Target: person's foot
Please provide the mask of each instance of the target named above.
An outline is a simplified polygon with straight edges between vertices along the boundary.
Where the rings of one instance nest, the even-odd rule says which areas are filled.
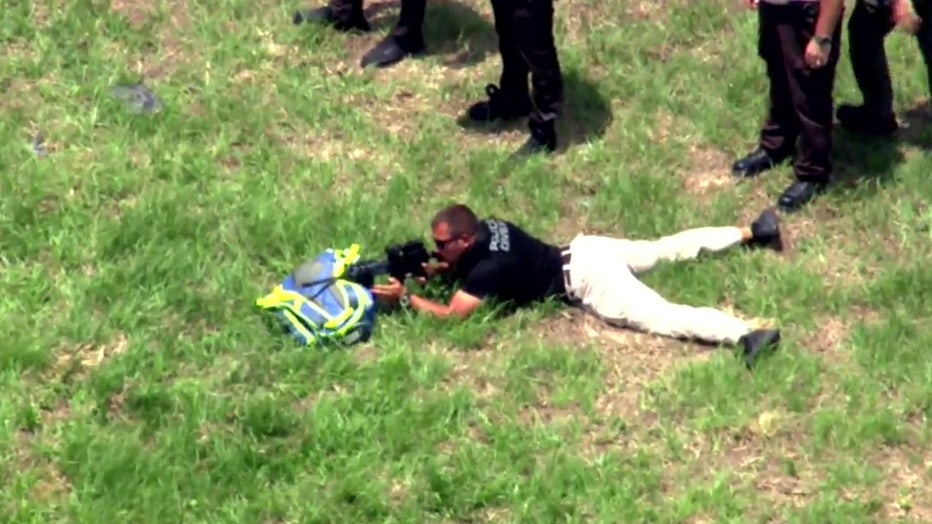
[[[512,155],[516,157],[525,157],[541,153],[549,154],[555,152],[557,145],[557,139],[554,120],[540,121],[536,121],[530,118],[529,125],[530,135],[526,142]]]
[[[294,12],[293,23],[299,25],[305,22],[329,25],[340,31],[347,32],[355,29],[365,32],[371,31],[371,27],[362,12],[351,15],[348,19],[340,19],[332,8],[327,6],[317,8],[304,11]]]
[[[392,35],[389,35],[364,55],[360,63],[360,67],[365,68],[373,65],[380,68],[388,67],[398,63],[409,56],[420,54],[426,50],[426,46],[422,37],[418,36],[402,40]]]
[[[488,84],[486,88],[487,100],[477,102],[470,106],[467,112],[468,119],[477,123],[487,123],[499,120],[512,120],[530,115],[533,108],[529,95],[526,90],[521,92],[501,90],[496,84]]]
[[[778,205],[781,211],[785,213],[793,213],[800,210],[825,190],[827,184],[807,181],[796,181],[788,187],[781,195],[778,200]]]
[[[761,356],[773,353],[777,349],[780,342],[780,331],[775,329],[759,329],[750,332],[739,339],[739,344],[743,351],[743,358],[748,369],[752,369]]]
[[[836,112],[836,116],[840,124],[849,131],[855,133],[884,137],[889,136],[896,132],[899,127],[896,117],[893,113],[885,115],[871,110],[865,106],[861,106],[846,104],[840,106]]]
[[[767,209],[762,212],[754,222],[750,226],[752,237],[748,243],[751,247],[766,248],[771,248],[777,251],[782,251],[783,247],[779,218],[773,209]]]
[[[732,167],[733,176],[740,178],[750,178],[775,167],[785,159],[785,156],[778,156],[768,152],[760,147],[751,153],[735,162]]]

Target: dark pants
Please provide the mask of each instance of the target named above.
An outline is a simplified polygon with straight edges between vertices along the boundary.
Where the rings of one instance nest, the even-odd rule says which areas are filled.
[[[888,64],[884,46],[884,39],[894,28],[892,17],[892,5],[870,5],[862,0],[857,0],[848,24],[849,56],[857,83],[864,99],[864,105],[873,112],[882,116],[889,116],[893,114],[893,93]],[[916,36],[920,50],[925,61],[929,82],[929,88],[932,89],[932,24],[929,18],[932,14],[932,0],[916,0],[915,5],[917,13],[923,20]]]
[[[770,84],[768,118],[760,133],[760,146],[776,160],[795,154],[794,169],[798,180],[827,184],[832,170],[833,89],[841,42],[841,23],[836,29],[828,63],[817,69],[811,69],[804,62],[805,48],[813,36],[819,10],[818,2],[795,3],[776,5],[761,2],[759,6],[759,55],[765,61]],[[799,150],[795,148],[799,138]]]
[[[409,40],[420,41],[423,37],[422,32],[426,8],[426,0],[401,0],[401,7],[398,21],[391,35],[402,41]],[[331,0],[329,5],[338,20],[348,22],[363,15],[363,0]]]
[[[536,110],[531,115],[531,122],[553,121],[560,114],[563,98],[563,80],[553,35],[553,0],[491,0],[502,63],[500,89],[514,99],[528,98],[528,78],[529,72],[534,93],[533,100]]]

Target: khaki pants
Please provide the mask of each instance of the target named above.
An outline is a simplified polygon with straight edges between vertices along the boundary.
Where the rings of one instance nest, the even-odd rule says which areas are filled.
[[[639,280],[636,275],[651,270],[660,262],[695,259],[702,251],[715,252],[730,248],[742,243],[742,230],[736,227],[707,227],[688,230],[655,240],[631,240],[592,235],[577,235],[568,246],[572,258],[567,268],[569,275],[567,293],[585,308],[611,324],[670,337],[696,339],[712,343],[736,344],[738,339],[753,329],[747,322],[717,309],[706,307],[695,307],[671,303]]]

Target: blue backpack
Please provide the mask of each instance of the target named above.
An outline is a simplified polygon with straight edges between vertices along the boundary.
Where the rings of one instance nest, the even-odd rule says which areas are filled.
[[[353,244],[349,249],[342,250],[328,249],[313,259],[300,266],[269,294],[258,299],[255,303],[262,309],[273,312],[288,330],[303,346],[318,346],[330,343],[347,346],[366,341],[371,337],[376,321],[376,303],[370,290],[360,284],[340,278],[348,268],[359,260],[360,245]]]

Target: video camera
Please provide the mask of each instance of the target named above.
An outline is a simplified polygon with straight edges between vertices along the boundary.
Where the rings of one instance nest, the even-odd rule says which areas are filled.
[[[433,257],[427,250],[424,243],[420,241],[410,241],[405,243],[390,246],[385,249],[386,256],[384,260],[369,260],[361,261],[349,267],[342,278],[355,282],[367,288],[372,288],[376,277],[385,274],[403,282],[407,276],[426,277],[427,275],[423,265]]]

